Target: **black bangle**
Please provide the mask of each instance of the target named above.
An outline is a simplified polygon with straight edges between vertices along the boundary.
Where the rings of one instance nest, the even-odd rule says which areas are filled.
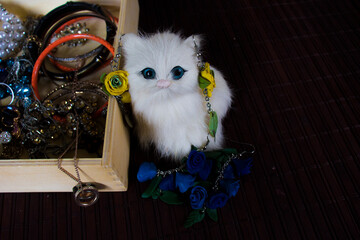
[[[59,21],[63,23],[76,17],[90,15],[89,13],[85,13],[67,17],[68,16],[80,11],[89,11],[93,13],[92,15],[105,20],[106,22],[106,30],[107,34],[106,39],[109,43],[113,44],[117,28],[111,17],[106,10],[102,9],[99,5],[82,2],[67,2],[67,3],[56,8],[43,17],[39,22],[33,33],[34,37],[29,39],[28,48],[32,60],[35,62],[39,55],[40,55],[41,49],[37,41],[40,40],[45,40],[46,36],[51,36],[48,32],[54,32]],[[85,76],[101,66],[109,54],[110,53],[105,47],[90,63],[75,72],[59,73],[51,72],[42,68],[50,78],[62,81],[67,81],[72,80],[75,74],[80,78]],[[48,43],[44,41],[43,43],[44,47]],[[66,17],[64,21],[61,20]]]

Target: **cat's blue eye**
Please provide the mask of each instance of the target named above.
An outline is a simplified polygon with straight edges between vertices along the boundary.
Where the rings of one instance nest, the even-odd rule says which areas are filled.
[[[187,70],[185,70],[181,67],[179,66],[175,66],[177,67],[174,67],[171,71],[172,76],[174,80],[178,80],[183,76],[186,71]]]
[[[154,79],[156,77],[156,73],[154,69],[150,68],[146,68],[141,71],[141,72],[144,78],[147,79]]]

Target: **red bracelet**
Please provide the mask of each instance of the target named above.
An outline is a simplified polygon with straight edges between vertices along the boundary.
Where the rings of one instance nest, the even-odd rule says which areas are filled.
[[[47,46],[44,50],[39,56],[34,65],[33,71],[32,74],[32,86],[34,93],[35,97],[40,101],[40,97],[37,84],[38,82],[38,77],[40,68],[42,63],[46,57],[54,48],[63,43],[74,39],[84,39],[82,38],[93,40],[98,42],[106,47],[111,53],[114,57],[114,49],[112,45],[103,39],[94,35],[88,34],[71,34],[73,35],[68,35],[59,39],[52,43]]]

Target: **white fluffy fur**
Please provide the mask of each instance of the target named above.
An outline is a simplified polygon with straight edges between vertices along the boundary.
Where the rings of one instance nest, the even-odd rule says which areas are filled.
[[[208,134],[208,115],[204,97],[198,85],[198,73],[197,61],[192,37],[184,39],[177,34],[166,32],[145,36],[139,36],[132,34],[126,34],[123,38],[123,48],[125,59],[125,70],[129,72],[129,87],[132,100],[133,111],[137,122],[137,132],[141,145],[146,148],[153,143],[160,155],[176,159],[180,159],[188,154],[192,145],[199,147],[205,144]],[[213,68],[215,75],[216,87],[210,100],[213,109],[217,112],[219,120],[218,131],[216,135],[216,140],[209,136],[210,141],[207,150],[221,148],[223,137],[221,121],[225,115],[231,103],[231,92],[221,73]],[[170,72],[176,66],[180,66],[186,70],[184,76],[178,80],[173,80]],[[146,68],[153,68],[156,72],[156,78],[152,80],[146,80],[140,72]],[[158,80],[171,80],[171,85],[167,88],[160,88],[156,86]],[[200,45],[200,38],[196,36],[197,45]]]

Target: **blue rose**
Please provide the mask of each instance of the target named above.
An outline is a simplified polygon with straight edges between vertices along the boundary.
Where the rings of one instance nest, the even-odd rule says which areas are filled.
[[[176,175],[176,187],[178,187],[180,192],[183,193],[187,191],[194,183],[196,177],[188,174],[185,174],[177,172]]]
[[[159,187],[161,190],[168,191],[174,191],[176,189],[175,182],[175,176],[174,174],[170,174],[163,178],[159,185]]]
[[[153,179],[156,175],[157,173],[157,169],[154,163],[150,162],[145,162],[140,165],[137,175],[137,178],[139,182],[142,182]]]
[[[187,165],[187,170],[188,170],[190,174],[194,174],[199,172],[199,171],[203,169],[205,162],[206,158],[204,153],[203,152],[199,152],[195,150],[194,150],[189,153],[186,165]]]
[[[252,166],[252,164],[253,158],[251,157],[247,159],[233,159],[233,163],[234,163],[237,175],[240,176],[246,175],[250,173],[250,169]]]
[[[225,192],[229,197],[232,197],[236,195],[240,187],[239,180],[238,181],[234,181],[229,179],[225,179],[220,182],[220,186]]]
[[[204,165],[203,167],[199,172],[199,176],[202,180],[206,180],[209,176],[211,172],[212,164],[213,163],[212,160],[206,160]]]
[[[219,192],[209,197],[209,199],[207,203],[207,207],[211,209],[221,208],[224,207],[229,198],[228,195],[222,192]]]
[[[201,209],[203,206],[206,199],[208,195],[206,189],[201,186],[196,186],[192,188],[190,196],[189,195],[190,200],[190,204],[193,209]]]
[[[234,170],[232,166],[230,165],[228,165],[225,169],[224,174],[223,172],[224,179],[235,179]]]

